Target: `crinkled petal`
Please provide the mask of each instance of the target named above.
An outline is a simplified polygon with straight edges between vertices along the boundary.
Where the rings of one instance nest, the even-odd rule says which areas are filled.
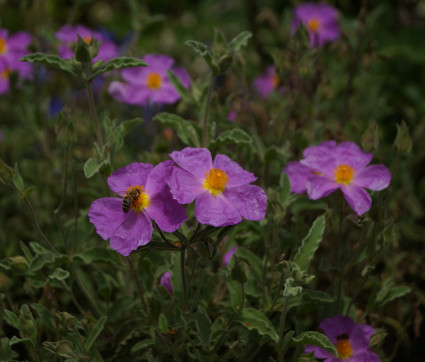
[[[326,334],[333,344],[336,344],[337,340],[337,337],[343,334],[350,336],[355,324],[353,320],[349,316],[338,315],[330,318],[326,318],[320,323],[320,327],[323,331]]]
[[[302,193],[306,192],[306,188],[307,178],[312,175],[314,171],[311,168],[304,165],[297,161],[293,161],[288,163],[283,172],[287,174],[289,179],[291,188],[291,192],[296,193]]]
[[[97,55],[93,60],[93,61],[102,60],[106,62],[113,58],[118,57],[119,53],[118,52],[118,48],[116,44],[110,41],[104,40],[99,49],[99,51]]]
[[[360,170],[368,165],[372,158],[372,153],[365,153],[355,142],[342,142],[336,146],[334,152],[338,165],[343,164],[347,164],[351,166],[356,170]]]
[[[267,205],[267,196],[265,192],[259,187],[255,185],[244,185],[238,187],[226,188],[223,193],[224,196],[234,208],[236,208],[242,217],[248,220],[256,220],[258,221],[263,219],[266,213]]]
[[[314,352],[314,355],[316,358],[323,359],[336,357],[330,352],[329,352],[326,350],[319,347],[310,345],[306,345],[305,348],[305,353],[309,353]]]
[[[388,187],[391,179],[391,174],[388,168],[383,165],[375,165],[369,166],[363,169],[359,172],[355,174],[355,178],[353,179],[353,183],[361,187],[367,188],[373,190],[378,191]]]
[[[113,173],[109,176],[107,181],[109,186],[111,190],[121,195],[122,195],[132,186],[146,186],[147,178],[153,167],[152,164],[138,163],[133,163],[119,169]]]
[[[348,362],[381,362],[381,359],[378,354],[375,353],[369,350],[365,351],[362,351],[357,353],[355,352],[351,357],[346,360]]]
[[[172,70],[178,77],[185,88],[189,88],[191,81],[191,79],[189,73],[184,68],[180,67],[174,67]]]
[[[171,57],[167,55],[160,55],[146,54],[143,58],[144,61],[148,64],[148,68],[150,72],[156,72],[160,71],[166,74],[166,70],[170,69],[174,63],[174,59]]]
[[[181,151],[173,151],[170,156],[180,167],[189,172],[193,175],[203,179],[206,177],[206,174],[213,166],[211,154],[209,150],[205,148],[193,148],[187,147]]]
[[[17,50],[25,50],[31,42],[32,40],[32,35],[28,33],[23,31],[20,31],[10,36],[7,42],[8,49],[12,51]]]
[[[187,171],[182,169],[178,167],[174,167],[168,182],[172,196],[180,203],[185,204],[190,203],[196,198],[203,193],[207,192],[203,187],[203,180],[193,175]]]
[[[341,189],[347,202],[356,214],[361,215],[368,211],[370,209],[372,202],[371,198],[367,191],[361,187],[357,186],[353,184],[347,186],[343,185]]]
[[[138,213],[131,211],[128,217],[124,222],[110,238],[110,246],[122,255],[127,256],[133,251],[137,249],[140,246],[145,245],[151,240],[152,232],[152,224],[150,219],[145,212]]]
[[[149,174],[146,182],[145,189],[148,195],[153,195],[156,193],[161,191],[167,184],[168,179],[171,175],[174,165],[173,161],[168,160],[162,162],[158,164],[151,170]]]
[[[324,176],[316,175],[312,175],[307,178],[306,187],[309,199],[316,200],[327,196],[340,187],[336,182]]]
[[[160,280],[160,284],[166,287],[170,292],[171,293],[173,293],[173,289],[171,281],[171,273],[168,271],[167,271],[161,276]]]
[[[160,229],[167,232],[173,232],[177,230],[183,222],[187,221],[187,216],[185,208],[175,200],[173,199],[171,194],[169,190],[164,187],[160,192],[156,193],[150,200],[150,204],[145,210],[148,215],[155,221]]]
[[[222,154],[218,154],[214,160],[213,167],[224,170],[228,177],[229,181],[227,185],[228,187],[232,187],[249,184],[257,179],[254,174],[250,172],[243,169],[239,164],[232,160],[226,155]]]
[[[368,349],[370,344],[370,339],[372,335],[376,333],[373,327],[370,326],[365,324],[358,324],[360,325],[355,325],[355,326],[352,331],[350,338],[350,340],[352,344],[353,350],[358,351],[356,350]]]
[[[236,208],[226,200],[226,198],[222,196],[212,196],[209,192],[205,192],[197,198],[195,206],[195,216],[199,223],[218,227],[237,224],[242,221],[242,217]]]
[[[146,79],[148,72],[147,67],[133,67],[129,68],[126,68],[121,71],[122,78],[127,82],[130,84],[133,84],[139,86],[146,84]]]
[[[124,222],[129,215],[124,213],[122,210],[122,201],[120,198],[112,197],[96,199],[91,205],[88,214],[90,222],[94,225],[98,234],[105,240],[109,239]]]

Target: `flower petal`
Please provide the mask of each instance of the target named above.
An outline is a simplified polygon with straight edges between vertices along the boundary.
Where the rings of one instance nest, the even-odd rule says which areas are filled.
[[[223,193],[224,196],[234,208],[236,208],[242,217],[248,220],[262,220],[265,216],[267,205],[267,196],[265,192],[259,187],[255,185],[244,185],[239,187],[227,188]]]
[[[391,179],[391,174],[387,167],[383,165],[377,164],[378,165],[373,165],[365,168],[356,174],[353,183],[358,186],[367,188],[373,190],[378,191],[388,187]]]
[[[306,188],[307,188],[308,197],[313,200],[316,200],[327,196],[337,189],[340,186],[336,182],[324,176],[312,175],[307,178]]]
[[[203,188],[201,179],[195,176],[187,171],[182,169],[178,167],[174,167],[171,175],[168,180],[168,184],[172,195],[179,203],[184,204],[190,203],[196,198],[203,193],[207,191]]]
[[[323,331],[334,345],[337,341],[337,337],[343,334],[350,336],[355,324],[353,320],[349,316],[338,315],[330,318],[326,318],[320,323],[320,327]]]
[[[228,176],[229,181],[226,187],[231,187],[243,185],[251,183],[257,179],[254,174],[250,172],[243,169],[239,164],[232,160],[226,155],[222,154],[218,154],[214,161],[213,167],[224,170]]]
[[[189,172],[193,175],[203,179],[205,178],[206,174],[213,166],[211,154],[209,150],[205,148],[193,148],[187,147],[181,151],[173,151],[170,156],[181,168]]]
[[[168,232],[173,232],[177,230],[183,222],[187,220],[187,214],[185,208],[175,200],[173,199],[169,190],[164,187],[160,192],[156,193],[153,198],[150,199],[150,204],[145,210],[149,217],[153,219],[157,224],[161,230]]]
[[[109,239],[126,219],[129,216],[122,211],[122,201],[120,198],[112,197],[106,198],[101,198],[94,201],[91,205],[88,214],[90,222],[94,225],[98,234],[105,240]]]
[[[367,191],[360,187],[353,184],[347,186],[343,185],[341,188],[345,198],[349,205],[353,210],[356,214],[361,215],[368,211],[370,209],[372,202],[371,198]]]
[[[353,362],[381,362],[381,359],[378,354],[375,353],[369,350],[363,350],[365,351],[355,352],[348,360],[348,361]]]
[[[338,165],[343,164],[347,164],[351,166],[356,170],[360,170],[368,165],[372,158],[372,153],[365,153],[356,143],[352,142],[342,142],[336,146],[334,152]]]
[[[283,172],[287,174],[289,179],[291,188],[291,192],[296,193],[302,193],[306,192],[307,177],[312,176],[314,171],[310,168],[296,161],[293,161],[288,163]]]
[[[144,212],[137,213],[132,211],[129,216],[124,222],[110,238],[110,246],[122,255],[127,256],[133,251],[137,249],[138,247],[147,244],[151,240],[152,232],[152,224],[147,214]]]
[[[149,196],[153,195],[158,192],[159,192],[167,185],[167,181],[171,175],[174,165],[173,161],[169,160],[168,161],[164,161],[156,165],[151,171],[148,176],[145,187],[146,191]]]
[[[373,327],[370,326],[365,324],[359,324],[354,327],[351,334],[350,339],[352,346],[355,351],[369,348],[370,340],[371,336],[376,333],[376,332]]]
[[[138,185],[141,186],[146,186],[147,178],[153,167],[152,164],[138,163],[133,163],[119,169],[113,173],[109,176],[107,181],[109,186],[111,190],[121,195],[122,195],[132,186]]]
[[[319,359],[323,359],[335,357],[331,352],[329,352],[326,350],[319,347],[310,345],[306,345],[305,348],[305,353],[309,353],[314,352],[314,356]]]
[[[195,217],[201,224],[205,224],[217,227],[237,224],[243,220],[239,212],[222,196],[212,196],[209,192],[205,192],[197,198],[195,206]]]

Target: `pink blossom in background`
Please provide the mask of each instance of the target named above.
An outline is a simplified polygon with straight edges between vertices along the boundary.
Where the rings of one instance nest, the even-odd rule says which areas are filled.
[[[325,43],[337,40],[340,36],[339,16],[337,10],[330,5],[322,3],[317,4],[308,2],[298,5],[294,10],[294,15],[291,27],[291,31],[292,35],[295,34],[297,28],[303,23],[306,28],[310,37],[310,47],[319,47],[324,45]]]
[[[259,95],[263,98],[267,98],[272,92],[276,90],[282,93],[285,91],[285,87],[280,86],[280,80],[277,75],[276,70],[274,66],[268,66],[263,74],[255,78],[253,84],[255,89]]]
[[[74,54],[74,48],[78,40],[77,34],[85,41],[89,44],[92,37],[97,39],[101,44],[98,54],[93,60],[94,61],[100,60],[107,61],[118,56],[119,54],[117,45],[113,42],[107,39],[99,32],[82,25],[77,25],[73,26],[69,25],[65,25],[56,32],[55,36],[60,41],[59,48],[59,54],[62,58],[71,59]]]
[[[223,265],[226,266],[228,265],[232,257],[236,251],[238,246],[234,245],[224,254],[223,259]]]
[[[265,217],[267,202],[267,196],[261,188],[250,184],[257,179],[253,174],[245,170],[226,155],[218,154],[213,161],[210,151],[204,148],[192,148],[188,147],[180,151],[174,151],[169,155],[180,167],[174,167],[171,176],[168,181],[173,198],[183,204],[192,203],[196,198],[195,209],[195,217],[202,224],[206,224],[218,227],[237,224],[244,218],[248,220],[261,220]]]
[[[337,315],[333,317],[325,319],[320,323],[320,327],[329,339],[335,346],[339,355],[336,357],[331,353],[326,350],[319,347],[306,345],[305,349],[305,353],[314,352],[315,357],[323,360],[327,362],[337,362],[341,361],[352,362],[359,362],[363,361],[372,362],[380,362],[381,360],[377,354],[371,351],[369,347],[371,336],[375,334],[375,330],[370,326],[366,324],[357,324],[348,316]]]
[[[145,106],[149,103],[166,104],[170,104],[174,103],[180,99],[180,95],[170,81],[166,71],[172,70],[179,78],[185,88],[189,88],[190,82],[190,77],[184,68],[174,67],[174,59],[166,55],[156,55],[148,54],[142,59],[149,65],[146,67],[135,67],[122,70],[121,74],[124,82],[115,81],[110,84],[108,90],[111,95],[116,99],[121,102],[133,105]]]
[[[171,273],[168,271],[167,271],[161,276],[160,280],[160,284],[164,286],[169,290],[172,295],[173,293],[173,289],[171,281]]]
[[[343,142],[337,145],[333,140],[319,145],[307,148],[303,153],[304,158],[297,163],[290,163],[283,171],[287,173],[291,183],[291,190],[300,193],[307,191],[308,197],[313,200],[316,200],[327,196],[336,190],[340,189],[349,205],[353,209],[356,214],[361,215],[370,209],[372,201],[370,196],[365,188],[376,191],[379,191],[388,187],[391,177],[390,171],[383,165],[372,165],[368,166],[372,158],[372,154],[363,152],[358,145],[352,142]]]
[[[155,166],[143,163],[133,163],[112,173],[108,178],[108,184],[111,190],[122,197],[109,197],[96,200],[92,203],[88,214],[90,222],[94,224],[97,232],[104,240],[110,239],[110,246],[121,254],[127,256],[134,250],[150,241],[153,229],[151,220],[154,220],[160,229],[167,232],[175,232],[187,218],[185,209],[173,199],[166,185],[166,180],[169,176],[173,167],[173,161],[165,161]],[[133,199],[128,213],[123,211],[123,200],[131,190],[138,190],[138,197]]]

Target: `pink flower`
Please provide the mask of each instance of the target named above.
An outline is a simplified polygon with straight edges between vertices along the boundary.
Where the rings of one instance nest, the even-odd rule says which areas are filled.
[[[238,246],[234,245],[227,251],[223,257],[223,265],[226,266],[228,265],[232,257],[236,251]]]
[[[371,326],[364,324],[360,324],[356,325],[350,317],[338,315],[321,321],[320,327],[337,349],[338,357],[336,357],[331,353],[319,347],[313,346],[306,346],[305,353],[314,352],[315,358],[323,359],[327,362],[340,362],[338,361],[355,362],[365,361],[372,362],[381,362],[380,356],[370,350],[369,346],[371,336],[376,332]]]
[[[188,88],[190,84],[190,78],[187,72],[183,68],[177,67],[173,67],[174,61],[172,58],[166,55],[155,55],[147,54],[143,59],[148,65],[148,67],[136,67],[123,69],[121,73],[125,82],[119,82],[115,81],[110,84],[108,90],[111,95],[119,101],[129,104],[143,106],[149,102],[163,104],[171,104],[180,99],[180,95],[168,78],[167,71],[172,70],[180,79],[184,87]]]
[[[55,33],[57,39],[61,41],[59,48],[59,54],[62,58],[71,59],[74,54],[74,48],[78,39],[77,34],[85,41],[89,44],[92,37],[97,39],[101,44],[98,54],[93,60],[94,62],[98,60],[107,61],[118,56],[118,49],[115,43],[105,38],[101,33],[82,25],[71,26],[69,25],[65,25]]]
[[[168,271],[167,271],[161,276],[160,280],[160,284],[164,286],[169,290],[172,295],[173,293],[173,287],[171,281],[171,273]]]
[[[192,148],[188,147],[180,151],[171,152],[170,157],[181,167],[174,167],[172,174],[168,181],[173,198],[183,204],[190,203],[196,199],[195,208],[195,217],[202,224],[206,224],[218,227],[237,224],[244,218],[248,220],[260,220],[264,218],[266,212],[267,196],[261,187],[249,184],[257,179],[252,173],[242,169],[238,164],[225,155],[220,154],[216,156],[213,163],[210,151],[204,148]]]
[[[264,74],[255,78],[254,82],[254,86],[258,94],[263,98],[267,98],[274,90],[278,90],[281,93],[285,91],[285,87],[279,87],[280,83],[280,80],[276,73],[275,66],[268,66]]]
[[[372,154],[363,152],[354,142],[343,142],[338,145],[333,141],[329,141],[317,146],[310,147],[303,151],[304,158],[297,164],[290,163],[284,171],[288,174],[291,184],[291,189],[295,192],[303,192],[306,190],[310,199],[316,200],[327,196],[336,190],[341,189],[348,204],[358,215],[361,215],[369,210],[372,202],[370,196],[365,188],[376,191],[379,191],[389,186],[391,175],[387,167],[383,165],[368,165],[372,158]]]
[[[319,4],[311,3],[307,2],[299,5],[294,9],[294,16],[291,27],[292,36],[298,27],[303,23],[306,28],[310,37],[310,47],[318,47],[322,46],[327,42],[331,42],[337,40],[340,35],[339,23],[337,10],[333,7],[329,5],[321,3]]]
[[[93,201],[88,214],[90,220],[94,225],[98,234],[105,240],[110,239],[110,246],[121,254],[127,256],[134,250],[150,241],[153,229],[151,219],[155,221],[160,229],[167,232],[175,232],[187,218],[185,209],[173,199],[166,185],[166,180],[169,176],[173,167],[173,161],[165,161],[154,167],[150,164],[140,163],[133,163],[116,171],[108,177],[108,184],[111,190],[124,198],[111,197],[103,198]]]

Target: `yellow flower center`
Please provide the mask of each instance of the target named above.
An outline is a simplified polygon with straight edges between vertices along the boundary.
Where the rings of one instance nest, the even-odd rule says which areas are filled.
[[[143,191],[145,187],[137,185],[135,186],[131,186],[127,191],[124,197],[123,202],[123,203],[127,202],[130,203],[132,209],[136,212],[140,212],[145,208],[149,206],[150,202],[149,196]]]
[[[280,78],[276,75],[272,75],[271,80],[274,88],[277,88],[278,87],[280,82]]]
[[[203,187],[209,191],[214,196],[218,195],[219,193],[223,192],[229,180],[227,175],[225,171],[220,169],[215,168],[211,168],[206,174],[204,183]]]
[[[7,48],[7,44],[6,39],[2,38],[0,38],[0,54],[2,54],[6,52]]]
[[[314,32],[314,33],[320,30],[322,24],[321,24],[319,20],[315,18],[310,18],[312,19],[307,20],[306,25],[307,29],[312,32]]]
[[[92,37],[90,36],[85,36],[81,38],[85,41],[83,42],[86,42],[88,44],[90,44]]]
[[[10,69],[6,68],[8,69],[6,69],[0,72],[0,76],[1,78],[5,79],[9,77]]]
[[[346,164],[341,164],[343,165],[338,165],[333,172],[334,172],[335,180],[337,183],[341,183],[347,185],[349,185],[353,179],[355,174],[355,172],[354,168]]]
[[[161,76],[157,73],[152,73],[148,75],[147,80],[147,86],[151,89],[156,89],[160,88],[162,81]]]
[[[338,353],[338,358],[342,359],[346,359],[350,357],[352,354],[352,347],[351,342],[347,339],[340,339],[342,340],[338,340],[336,344],[336,348]]]

